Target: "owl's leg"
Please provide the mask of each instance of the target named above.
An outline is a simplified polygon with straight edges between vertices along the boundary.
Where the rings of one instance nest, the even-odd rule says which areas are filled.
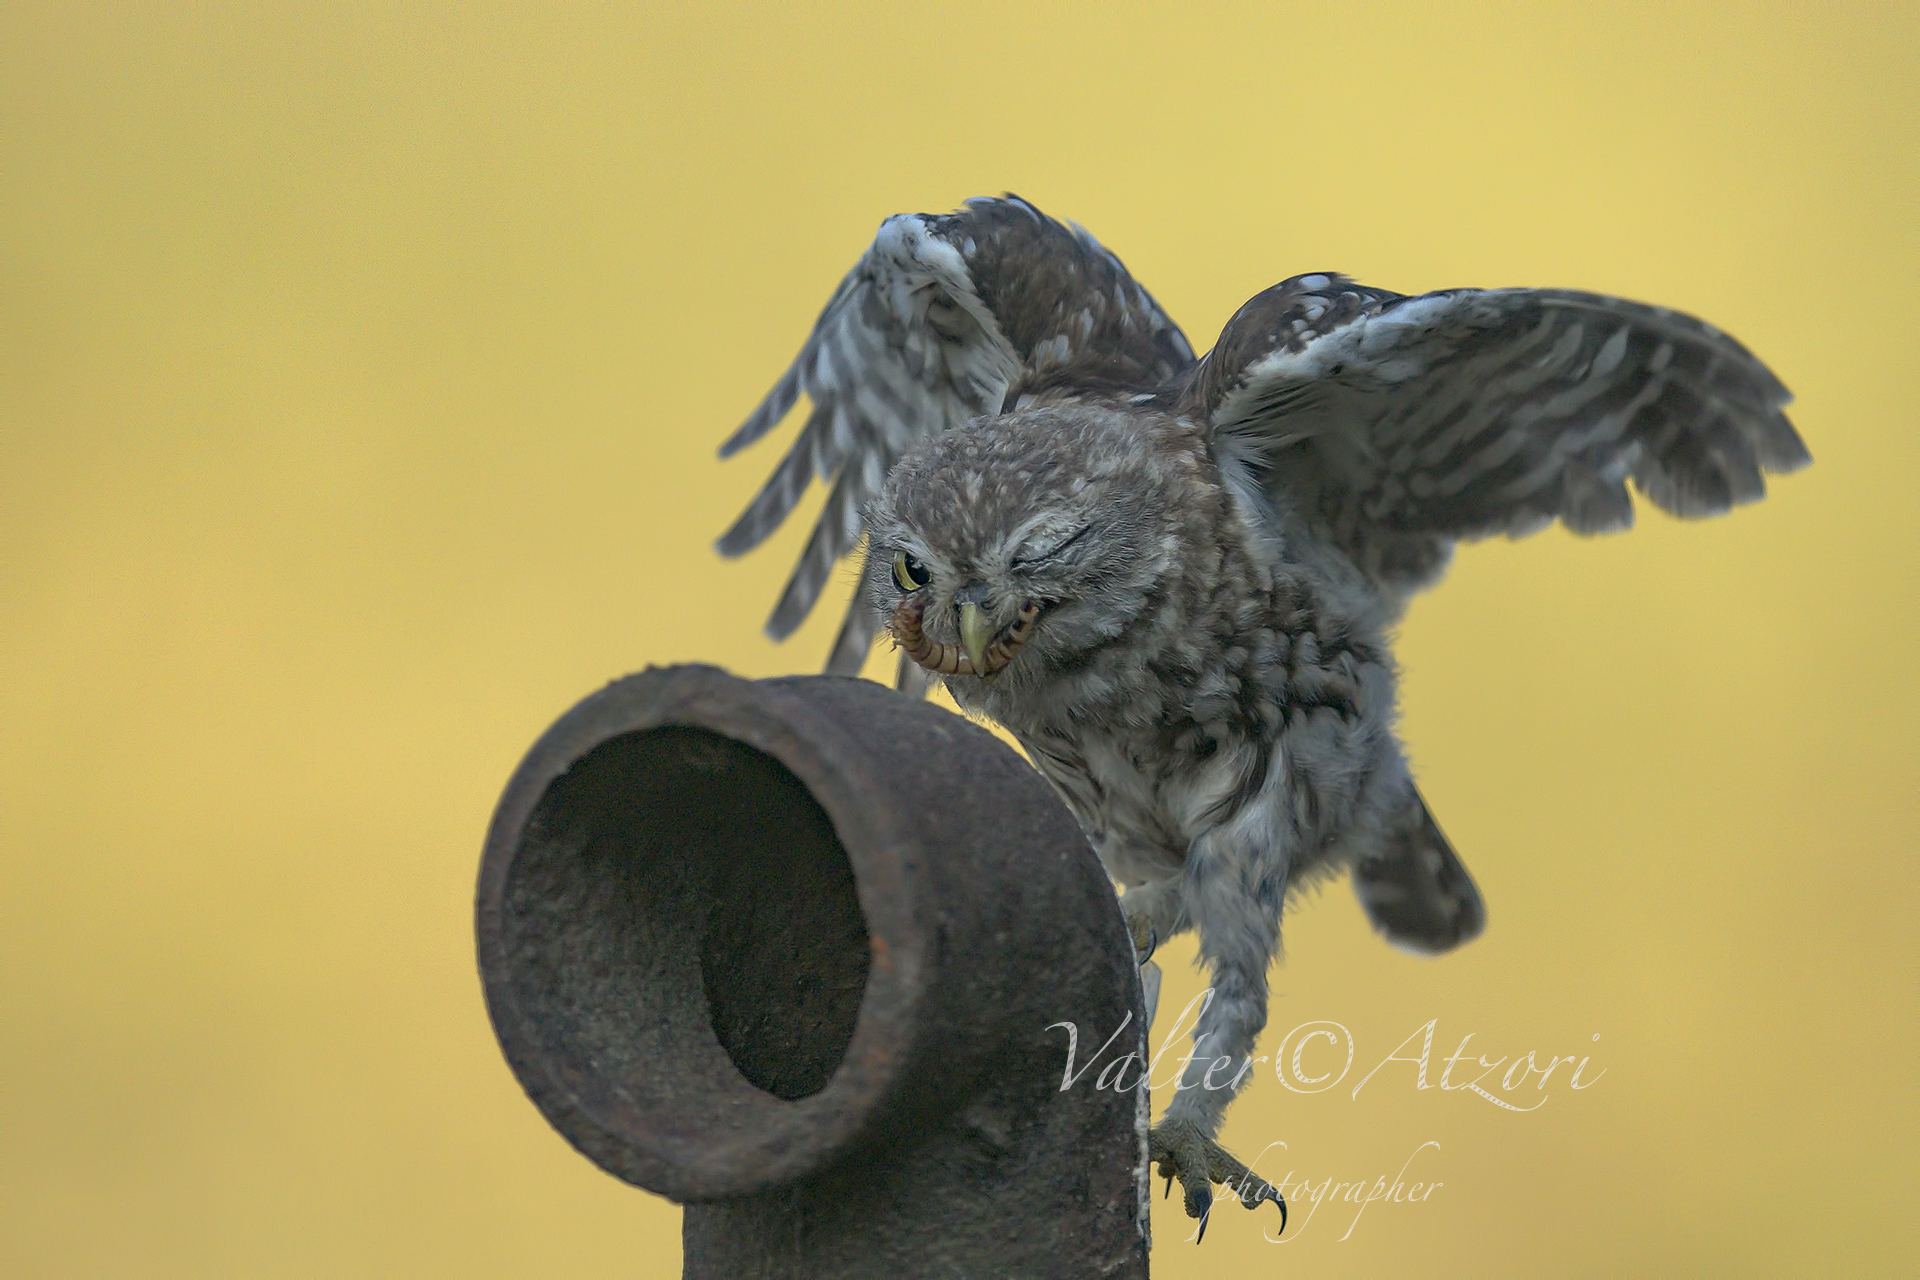
[[[1279,925],[1287,884],[1288,859],[1256,812],[1197,839],[1190,852],[1182,882],[1184,911],[1200,932],[1200,957],[1210,972],[1212,994],[1193,1030],[1194,1048],[1164,1116],[1151,1133],[1150,1154],[1163,1175],[1180,1178],[1187,1215],[1204,1221],[1213,1200],[1212,1182],[1225,1183],[1249,1210],[1270,1199],[1280,1206],[1284,1231],[1286,1207],[1282,1195],[1215,1142],[1227,1106],[1251,1075],[1253,1047],[1266,1021],[1268,992],[1266,974],[1279,945]]]

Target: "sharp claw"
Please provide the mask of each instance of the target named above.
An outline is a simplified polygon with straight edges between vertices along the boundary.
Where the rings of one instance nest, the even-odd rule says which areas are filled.
[[[1166,1185],[1163,1199],[1170,1199],[1171,1189],[1174,1180],[1174,1176],[1170,1169],[1165,1171]]]
[[[1288,1211],[1286,1202],[1283,1197],[1276,1196],[1275,1201],[1281,1211],[1282,1217],[1282,1223],[1277,1235],[1284,1235],[1287,1223]]]
[[[1212,1199],[1209,1195],[1206,1206],[1201,1214],[1199,1228],[1195,1240],[1196,1246],[1203,1241],[1210,1218]]]
[[[1150,962],[1153,956],[1157,951],[1158,938],[1156,929],[1150,924],[1150,932],[1149,941],[1144,954],[1137,959],[1137,966],[1141,967]]]

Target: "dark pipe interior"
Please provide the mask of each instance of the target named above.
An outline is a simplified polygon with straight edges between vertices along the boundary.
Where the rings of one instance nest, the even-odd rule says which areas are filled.
[[[864,993],[871,951],[850,865],[828,818],[805,786],[774,758],[703,728],[664,727],[616,736],[596,747],[550,785],[532,814],[506,886],[506,915],[519,1002],[545,1027],[551,1052],[573,1066],[564,1072],[584,1094],[611,1088],[623,1103],[672,1107],[680,1123],[728,1128],[727,1089],[702,1088],[727,1062],[754,1087],[793,1101],[820,1092],[844,1058]]]

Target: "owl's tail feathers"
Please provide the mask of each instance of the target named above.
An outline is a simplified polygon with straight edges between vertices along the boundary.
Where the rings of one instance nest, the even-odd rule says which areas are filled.
[[[1375,848],[1355,862],[1352,879],[1354,889],[1374,928],[1396,947],[1421,955],[1436,955],[1470,941],[1485,929],[1485,905],[1468,871],[1438,827],[1426,805],[1416,792]]]

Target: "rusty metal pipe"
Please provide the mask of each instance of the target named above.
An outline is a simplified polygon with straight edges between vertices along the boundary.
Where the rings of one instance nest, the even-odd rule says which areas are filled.
[[[1094,1071],[1063,1093],[1067,1020],[1079,1025],[1081,1062],[1132,1014],[1109,1059],[1136,1047],[1144,1013],[1130,943],[1110,885],[1082,834],[1039,775],[988,733],[952,714],[866,682],[822,676],[747,682],[710,667],[673,667],[630,676],[583,700],[538,740],[507,785],[486,840],[476,903],[479,962],[489,1011],[504,1054],[532,1100],[563,1137],[610,1174],[683,1203],[685,1277],[1146,1276],[1142,1094],[1095,1088]]]

